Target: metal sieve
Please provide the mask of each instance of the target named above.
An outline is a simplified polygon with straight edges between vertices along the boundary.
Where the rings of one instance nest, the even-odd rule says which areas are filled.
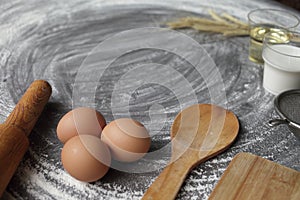
[[[278,119],[273,119],[268,122],[271,127],[279,125],[284,124],[288,125],[289,130],[296,136],[299,141],[300,141],[300,90],[298,89],[296,90],[289,90],[281,93],[275,98],[274,102],[275,108],[277,112],[280,116],[282,118]]]

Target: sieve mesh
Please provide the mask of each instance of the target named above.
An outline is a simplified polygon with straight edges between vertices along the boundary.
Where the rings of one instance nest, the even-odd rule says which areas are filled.
[[[300,124],[300,90],[293,90],[285,92],[281,94],[280,94],[276,100],[277,102],[275,103],[279,112],[286,118],[290,121],[292,121],[298,124]]]

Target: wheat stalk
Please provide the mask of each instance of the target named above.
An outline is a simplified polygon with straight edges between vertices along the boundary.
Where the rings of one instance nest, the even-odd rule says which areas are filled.
[[[236,18],[226,13],[223,13],[220,15],[211,10],[207,11],[209,12],[211,19],[206,18],[194,17],[189,17],[181,18],[176,21],[171,22],[167,23],[167,26],[173,29],[190,28],[200,31],[210,32],[221,33],[226,36],[248,36],[249,34],[249,27],[247,23],[243,22]]]

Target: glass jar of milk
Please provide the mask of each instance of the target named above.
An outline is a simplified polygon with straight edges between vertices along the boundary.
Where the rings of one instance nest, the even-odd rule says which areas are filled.
[[[265,35],[263,47],[263,51],[262,55],[264,62],[263,87],[268,91],[276,95],[284,91],[292,89],[300,89],[300,33],[296,32],[287,32],[289,39],[283,43],[278,43],[280,35],[270,32]]]

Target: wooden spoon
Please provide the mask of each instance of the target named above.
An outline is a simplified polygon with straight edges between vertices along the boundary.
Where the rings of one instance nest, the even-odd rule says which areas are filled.
[[[35,124],[43,110],[51,94],[51,87],[48,82],[41,80],[35,80],[30,86],[20,100],[12,112],[3,124],[0,124],[0,197],[1,197],[6,187],[18,166],[29,146],[28,136],[32,130]]]
[[[196,166],[223,151],[231,145],[237,136],[239,128],[239,123],[237,118],[233,113],[218,106],[207,104],[199,104],[188,107],[177,115],[171,128],[172,150],[171,162],[162,172],[146,192],[143,197],[144,200],[149,199],[153,200],[160,199],[166,200],[175,199],[181,186],[189,172]]]

